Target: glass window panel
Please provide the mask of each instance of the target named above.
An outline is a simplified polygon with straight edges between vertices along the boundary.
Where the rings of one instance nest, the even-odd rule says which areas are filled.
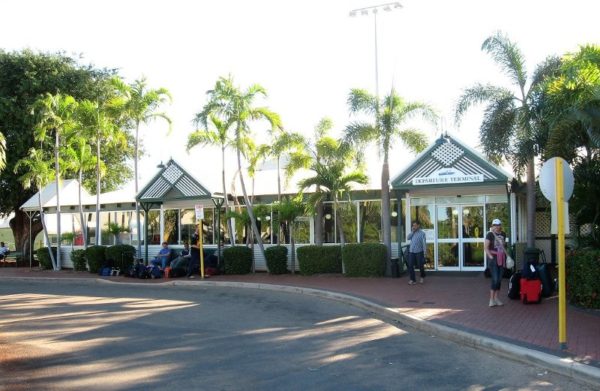
[[[483,206],[464,206],[462,209],[463,216],[462,220],[463,224],[462,234],[464,239],[483,239],[486,232],[483,215]]]
[[[381,201],[364,201],[359,203],[360,209],[360,221],[361,227],[360,231],[361,235],[360,242],[381,242],[382,235],[381,230]]]
[[[441,267],[458,267],[458,257],[457,252],[456,243],[438,243],[438,265]]]
[[[397,242],[400,235],[398,233],[398,224],[400,220],[400,216],[398,214],[398,201],[396,200],[392,200],[391,203],[391,217],[390,215],[391,221],[391,241],[393,242]]]
[[[195,211],[192,209],[182,209],[180,215],[181,239],[182,243],[190,243],[192,237],[195,232],[196,228],[195,221]]]
[[[324,203],[323,208],[323,223],[324,227],[323,231],[324,237],[323,243],[336,243],[336,238],[337,236],[335,231],[335,227],[333,205],[330,203]]]
[[[152,210],[148,212],[148,231],[146,234],[146,239],[149,244],[160,244],[160,212],[157,210]]]
[[[342,202],[338,204],[339,208],[339,211],[342,223],[342,225],[346,243],[357,243],[357,225],[356,204],[353,202]]]
[[[411,201],[411,206],[419,206],[433,204],[435,203],[435,198],[431,197],[425,197],[421,198],[411,198],[410,203]]]
[[[496,203],[486,204],[486,234],[491,226],[493,219],[500,219],[502,223],[502,229],[510,238],[510,226],[508,216],[509,216],[508,203],[504,202],[505,203]]]
[[[437,208],[437,219],[438,239],[454,239],[458,238],[458,212],[457,208],[453,207],[441,206]]]
[[[476,243],[463,243],[463,252],[464,266],[473,267],[484,267],[484,246],[482,242],[478,242]]]
[[[295,243],[298,244],[308,244],[310,241],[310,218],[306,217],[302,217],[297,219],[294,223],[294,230],[293,234]]]
[[[433,218],[434,214],[434,209],[433,205],[414,206],[414,204],[411,208],[411,216],[410,214],[411,221],[418,221],[420,224],[422,229],[434,229],[434,222]],[[410,227],[407,227],[406,231],[410,231]]]

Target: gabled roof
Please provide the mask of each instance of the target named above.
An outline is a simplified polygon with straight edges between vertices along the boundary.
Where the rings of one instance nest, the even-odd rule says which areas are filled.
[[[172,158],[157,174],[138,194],[135,199],[140,203],[145,204],[163,205],[166,207],[177,208],[190,207],[197,204],[201,204],[212,205],[212,199],[216,196],[199,182],[177,163]]]
[[[418,156],[415,161],[393,179],[390,186],[394,189],[409,189],[417,187],[430,186],[446,187],[451,186],[465,186],[465,184],[477,185],[488,184],[506,184],[512,177],[502,169],[488,162],[481,154],[465,145],[454,138],[447,135],[443,135]]]

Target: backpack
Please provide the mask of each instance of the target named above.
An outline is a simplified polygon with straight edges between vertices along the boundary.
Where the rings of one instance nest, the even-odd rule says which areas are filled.
[[[157,266],[156,265],[149,268],[150,269],[149,273],[151,278],[155,279],[156,278],[160,278],[162,277],[162,273],[161,269]]]
[[[138,278],[143,279],[150,278],[149,274],[147,269],[143,263],[139,263],[134,267],[136,268],[135,275]]]

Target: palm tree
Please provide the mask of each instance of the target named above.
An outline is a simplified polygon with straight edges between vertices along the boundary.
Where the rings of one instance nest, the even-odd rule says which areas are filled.
[[[540,121],[534,98],[536,90],[541,87],[546,76],[555,72],[557,61],[547,60],[538,67],[528,83],[524,57],[518,47],[500,31],[484,40],[482,50],[490,54],[514,87],[515,91],[499,86],[477,84],[464,90],[458,101],[455,114],[456,122],[459,123],[463,115],[471,106],[482,103],[487,104],[480,130],[480,140],[487,157],[494,162],[499,163],[503,157],[512,164],[515,173],[519,174],[526,169],[527,213],[527,247],[535,247],[535,152],[536,148],[535,124]]]
[[[299,199],[289,199],[287,198],[278,203],[275,209],[279,217],[279,220],[288,224],[289,228],[291,258],[291,271],[293,275],[295,272],[295,255],[294,224],[297,218],[304,214],[304,204]]]
[[[65,152],[64,153],[66,157],[66,164],[68,168],[76,172],[78,176],[78,199],[81,228],[83,236],[84,248],[87,248],[88,242],[86,220],[84,216],[82,201],[83,173],[92,170],[96,165],[96,158],[93,154],[90,146],[85,138],[78,136],[71,136],[71,140]],[[101,171],[104,171],[105,167],[103,162],[101,162]]]
[[[226,186],[225,163],[225,153],[227,148],[235,146],[235,139],[232,139],[229,134],[229,125],[214,115],[210,114],[208,116],[213,129],[207,127],[195,131],[188,136],[187,150],[188,152],[194,147],[198,145],[218,145],[221,149],[221,175],[225,208],[226,212],[229,208],[228,194]],[[234,233],[231,220],[227,218],[227,224],[231,245],[235,245]],[[196,117],[194,121],[197,126],[201,126],[203,121],[200,112]]]
[[[206,128],[209,114],[214,114],[233,127],[238,167],[243,195],[250,219],[252,228],[262,254],[264,258],[264,247],[257,226],[252,205],[247,193],[242,170],[242,154],[245,148],[244,142],[250,133],[250,121],[263,120],[269,121],[271,128],[281,127],[279,116],[265,107],[255,107],[254,102],[258,96],[266,97],[266,90],[261,86],[257,84],[252,85],[243,91],[233,85],[233,80],[230,75],[228,78],[220,77],[213,90],[208,91],[209,101],[197,116]]]
[[[102,102],[97,101],[95,102],[85,100],[80,103],[79,116],[83,131],[92,139],[96,149],[96,222],[95,245],[100,245],[100,207],[101,179],[103,175],[103,170],[101,156],[101,145],[111,143],[125,145],[126,141],[124,134],[120,130],[118,123],[113,114],[109,111],[109,105],[114,105],[111,109],[116,109],[118,105],[118,100]]]
[[[409,102],[397,95],[394,89],[379,103],[379,98],[361,89],[352,89],[348,98],[348,104],[351,113],[372,116],[373,123],[363,122],[353,122],[346,129],[346,139],[360,146],[373,142],[377,144],[380,154],[383,158],[383,162],[381,174],[381,205],[383,241],[387,249],[387,265],[391,256],[391,228],[390,195],[389,182],[390,178],[389,169],[389,154],[394,141],[398,139],[411,151],[417,153],[423,150],[427,145],[427,137],[420,131],[415,129],[403,127],[408,120],[419,116],[434,123],[437,119],[437,115],[430,106],[422,102]]]
[[[4,136],[1,132],[0,135],[0,171],[1,171],[5,168],[6,164],[6,141]]]
[[[49,133],[54,132],[54,149],[55,167],[57,214],[57,253],[56,259],[57,269],[60,270],[61,266],[61,219],[60,196],[60,165],[59,161],[60,143],[60,138],[61,134],[71,129],[74,124],[73,118],[77,107],[77,103],[73,97],[59,93],[54,95],[47,93],[44,97],[37,100],[34,105],[34,111],[38,116],[38,120],[34,132],[35,140],[40,141],[45,140]]]
[[[324,118],[319,121],[314,130],[313,138],[309,140],[305,139],[302,148],[294,150],[290,153],[290,159],[285,168],[285,173],[286,181],[290,179],[299,169],[308,169],[319,166],[323,158],[318,147],[320,140],[326,138],[334,123],[328,118]],[[312,204],[310,209],[314,211],[315,227],[315,244],[319,246],[323,244],[323,205],[321,201],[321,197],[314,196],[316,201]],[[321,194],[321,190],[320,185],[316,184],[315,194]]]
[[[123,89],[127,96],[124,108],[125,114],[133,123],[135,130],[135,159],[134,157],[135,192],[136,196],[139,192],[138,177],[139,147],[139,141],[140,125],[145,124],[145,125],[158,118],[165,120],[169,124],[168,132],[172,131],[172,122],[170,118],[166,113],[157,111],[163,104],[170,102],[172,98],[168,90],[164,88],[154,89],[148,89],[146,79],[142,78],[141,80],[137,80],[126,88]],[[136,220],[138,236],[137,247],[138,255],[141,254],[141,240],[138,239],[141,232],[139,204],[136,202]]]
[[[325,192],[330,193],[333,199],[336,221],[341,245],[345,246],[345,237],[342,225],[341,212],[341,208],[338,207],[340,199],[350,192],[352,183],[364,184],[368,184],[368,177],[363,171],[362,167],[353,168],[356,156],[356,153],[351,144],[344,141],[339,141],[327,136],[321,138],[317,144],[318,155],[320,158],[319,162],[314,161],[310,168],[314,175],[310,177],[300,180],[298,184],[301,190],[307,190],[314,186],[319,186],[323,191],[313,193],[309,198],[309,204],[315,205],[323,201]]]
[[[48,248],[53,268],[55,271],[59,270],[57,262],[51,249],[47,228],[45,224],[44,214],[41,195],[42,190],[48,183],[54,179],[55,172],[51,168],[51,163],[44,155],[43,150],[39,149],[31,148],[26,158],[21,159],[15,164],[14,171],[16,175],[21,171],[25,172],[18,178],[26,190],[33,186],[38,189],[38,198],[40,218],[46,242],[49,244]]]

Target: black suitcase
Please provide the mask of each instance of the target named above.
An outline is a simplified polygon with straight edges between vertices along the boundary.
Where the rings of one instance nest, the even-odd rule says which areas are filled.
[[[542,286],[542,290],[541,294],[543,297],[547,297],[551,296],[554,292],[554,286],[552,277],[549,265],[546,263],[540,263],[537,267],[540,281],[541,279]]]
[[[519,300],[520,298],[520,285],[521,273],[519,272],[515,272],[510,278],[508,286],[508,297],[513,300]]]

